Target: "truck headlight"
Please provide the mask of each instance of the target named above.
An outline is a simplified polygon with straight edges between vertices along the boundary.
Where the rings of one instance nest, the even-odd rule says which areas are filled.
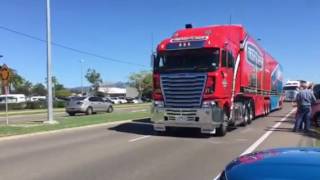
[[[154,106],[156,107],[163,108],[164,106],[164,102],[162,101],[154,101]]]
[[[210,108],[216,105],[215,101],[203,101],[202,106],[202,108]]]

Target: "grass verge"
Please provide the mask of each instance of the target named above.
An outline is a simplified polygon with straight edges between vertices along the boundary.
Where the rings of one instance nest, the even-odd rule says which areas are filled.
[[[78,127],[95,124],[118,121],[133,119],[139,119],[147,117],[151,116],[149,115],[151,114],[147,111],[142,111],[144,112],[129,112],[117,113],[113,113],[107,114],[109,113],[100,114],[89,116],[81,116],[67,117],[63,117],[56,120],[60,122],[58,123],[60,124],[48,125],[50,124],[37,123],[33,123],[13,124],[8,126],[4,125],[0,125],[0,137],[25,134],[55,130],[69,128]]]
[[[9,117],[10,116],[15,115],[27,115],[38,114],[42,114],[47,112],[47,109],[29,109],[27,110],[13,110],[8,112]],[[147,107],[151,105],[150,103],[142,103],[140,104],[119,104],[113,105],[114,108],[121,109],[136,107]],[[60,112],[64,112],[65,110],[65,108],[56,108],[55,107],[54,112],[58,113]],[[2,111],[1,113],[0,111],[0,117],[5,117],[6,115],[6,113]]]
[[[37,114],[46,113],[47,111],[47,109],[28,109],[26,110],[16,110],[8,111],[8,115],[10,116],[15,115],[26,115]],[[56,108],[55,107],[54,112],[64,112],[65,110],[65,108]],[[2,111],[1,113],[0,111],[0,117],[5,117],[6,113]]]

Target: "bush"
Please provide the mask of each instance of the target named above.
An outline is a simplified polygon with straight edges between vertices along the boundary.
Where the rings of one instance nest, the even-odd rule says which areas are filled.
[[[65,101],[57,100],[58,101],[54,101],[53,106],[55,108],[65,108],[66,106],[66,102]]]
[[[25,104],[27,103],[24,102],[20,103],[8,103],[8,110],[20,110],[25,109],[27,105]],[[0,105],[0,109],[1,111],[5,111],[6,107],[5,103],[1,103]]]
[[[32,102],[27,102],[27,106],[26,109],[43,109],[47,107],[46,101],[34,101]]]
[[[47,102],[45,101],[33,101],[35,102],[31,102],[15,103],[8,103],[8,110],[15,110],[32,109],[43,109],[47,108]],[[66,105],[66,101],[58,100],[53,102],[53,107],[56,108],[64,108]],[[2,104],[1,102],[0,107],[0,111],[5,111],[5,105],[4,103]]]

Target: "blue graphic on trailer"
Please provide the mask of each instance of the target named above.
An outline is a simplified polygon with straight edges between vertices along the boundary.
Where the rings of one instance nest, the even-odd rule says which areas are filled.
[[[276,95],[273,93],[272,94],[270,98],[271,104],[271,110],[273,110],[279,108],[279,102],[282,94],[283,86],[283,76],[282,69],[281,65],[278,64],[273,71],[271,75],[271,88],[272,92],[275,92],[276,92]]]

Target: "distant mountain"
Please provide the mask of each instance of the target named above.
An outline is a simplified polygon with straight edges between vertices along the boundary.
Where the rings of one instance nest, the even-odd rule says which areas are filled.
[[[123,82],[119,81],[117,82],[106,82],[101,85],[101,86],[106,87],[110,87],[125,88],[129,86],[129,83],[127,82]],[[69,89],[71,92],[80,93],[82,88],[80,87],[74,87],[70,88],[66,88]],[[84,86],[83,88],[84,92],[87,92],[91,90],[91,87],[89,86]]]

